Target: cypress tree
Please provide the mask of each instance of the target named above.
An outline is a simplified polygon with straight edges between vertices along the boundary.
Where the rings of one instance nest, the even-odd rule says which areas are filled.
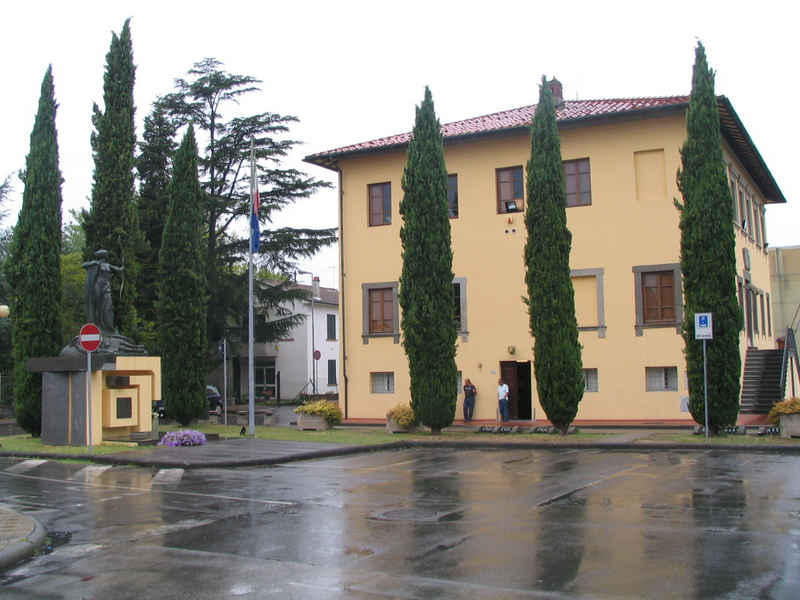
[[[144,342],[152,352],[156,352],[151,333],[155,330],[159,255],[168,208],[167,188],[171,175],[172,158],[176,145],[173,140],[176,132],[176,127],[168,117],[163,107],[157,102],[149,115],[145,118],[143,138],[136,164],[140,182],[138,204],[138,218],[145,241],[140,251],[139,258],[140,273],[138,280],[137,310]]]
[[[694,340],[694,315],[698,312],[713,312],[713,340],[707,342],[709,431],[715,432],[736,422],[739,406],[741,359],[738,339],[743,325],[743,316],[736,297],[735,239],[733,225],[733,206],[725,172],[717,101],[714,90],[714,73],[708,66],[703,45],[698,43],[695,54],[691,96],[687,116],[687,139],[681,149],[681,168],[678,173],[678,185],[683,198],[683,204],[676,203],[680,212],[681,246],[681,267],[683,279],[684,305],[683,334],[690,392],[690,412],[697,423],[704,423],[704,386],[702,341]]]
[[[193,419],[202,416],[206,408],[205,384],[206,314],[207,292],[203,238],[203,220],[204,194],[199,183],[197,169],[198,158],[194,130],[190,125],[175,156],[172,179],[167,189],[169,205],[160,254],[158,315],[159,345],[162,356],[162,385],[167,414],[185,426]]]
[[[61,174],[59,168],[57,136],[55,120],[57,106],[54,96],[52,68],[48,67],[42,83],[38,110],[30,140],[30,148],[23,177],[24,188],[22,205],[13,235],[7,269],[11,298],[12,340],[13,345],[15,409],[18,425],[35,436],[39,436],[41,431],[41,374],[28,372],[25,367],[28,358],[58,355],[60,347],[61,290],[60,265],[61,237]]]
[[[527,239],[524,254],[528,295],[527,301],[531,334],[534,338],[534,364],[539,400],[549,420],[562,434],[566,433],[577,412],[584,390],[581,353],[575,314],[574,291],[570,274],[571,232],[567,229],[565,187],[558,131],[552,94],[543,76],[531,133],[531,157],[528,163],[527,183],[528,201],[525,217]]]
[[[411,404],[417,418],[435,434],[453,422],[457,393],[457,368],[455,362],[457,327],[454,316],[452,257],[450,227],[447,204],[447,173],[444,157],[443,141],[430,90],[426,87],[423,103],[416,109],[416,119],[402,180],[404,195],[399,207],[403,220],[400,234],[402,245],[402,272],[400,280],[399,300],[402,311],[403,345],[408,358],[411,387]]]
[[[114,298],[114,310],[117,329],[132,336],[137,330],[135,304],[138,269],[136,254],[143,242],[139,226],[134,197],[134,149],[135,143],[133,89],[135,76],[129,18],[118,35],[114,33],[106,60],[104,79],[104,112],[95,104],[93,110],[93,124],[95,129],[91,137],[95,166],[90,211],[85,220],[86,238],[85,259],[90,260],[97,249],[109,250],[109,263],[125,267],[120,276],[112,278],[112,291]]]

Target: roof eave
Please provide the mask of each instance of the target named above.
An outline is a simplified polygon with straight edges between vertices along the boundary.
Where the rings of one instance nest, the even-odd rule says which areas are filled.
[[[721,131],[727,142],[745,165],[764,195],[766,203],[786,203],[787,201],[753,141],[733,107],[729,99],[722,94],[718,99],[718,105],[720,109],[720,119]],[[737,139],[736,135],[737,131],[741,134],[741,139]],[[732,123],[726,122],[726,117],[730,118]]]

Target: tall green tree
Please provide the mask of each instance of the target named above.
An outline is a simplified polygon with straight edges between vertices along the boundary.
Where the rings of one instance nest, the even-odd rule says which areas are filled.
[[[6,266],[11,243],[12,230],[3,226],[0,230],[0,304],[6,305],[10,304],[10,290],[6,273]],[[11,369],[13,365],[11,338],[11,323],[9,318],[0,319],[0,371],[6,371]],[[12,189],[9,175],[0,186],[0,221],[7,216],[6,201]],[[0,390],[2,394],[1,403],[8,406],[13,400],[13,392],[5,386]]]
[[[73,209],[69,211],[71,219],[63,224],[62,231],[61,282],[62,295],[61,304],[62,340],[63,345],[68,344],[78,333],[82,324],[86,323],[85,304],[85,288],[86,270],[82,267],[85,244],[85,233],[82,223],[83,213]]]
[[[170,181],[172,170],[172,160],[176,145],[175,141],[176,127],[161,104],[156,101],[151,112],[144,120],[143,142],[139,146],[140,151],[135,162],[139,177],[138,218],[145,242],[140,249],[139,261],[140,271],[138,280],[137,313],[140,320],[140,330],[143,342],[151,352],[156,352],[156,314],[159,256],[168,209],[167,187]]]
[[[736,297],[735,239],[733,225],[733,206],[725,172],[717,101],[714,90],[714,73],[708,66],[704,46],[698,42],[693,70],[692,91],[687,116],[687,139],[681,149],[681,168],[678,174],[678,185],[683,198],[683,204],[676,202],[680,215],[681,243],[681,267],[683,279],[684,307],[683,334],[690,392],[690,412],[697,423],[704,423],[704,383],[702,342],[694,339],[694,314],[700,312],[713,312],[713,339],[707,346],[709,371],[708,382],[709,432],[718,432],[721,428],[735,424],[739,409],[741,359],[739,345],[740,332],[743,326],[743,316]]]
[[[416,118],[402,180],[404,195],[399,208],[404,221],[400,232],[403,264],[400,280],[399,300],[402,311],[403,345],[408,358],[411,387],[411,404],[417,418],[435,434],[453,422],[457,396],[457,368],[455,363],[457,327],[454,311],[451,237],[448,210],[448,190],[443,141],[430,90],[426,87],[423,102],[416,109]]]
[[[251,76],[232,74],[223,70],[221,61],[207,57],[188,70],[189,79],[178,78],[175,83],[176,91],[163,97],[160,101],[170,117],[179,125],[191,122],[203,134],[206,145],[199,158],[199,171],[205,195],[205,222],[206,236],[205,259],[210,296],[208,308],[208,337],[214,347],[230,323],[241,323],[247,313],[246,274],[237,268],[248,253],[248,239],[236,231],[235,223],[245,221],[249,214],[250,198],[249,158],[251,139],[255,142],[258,184],[260,195],[261,246],[257,259],[259,267],[288,276],[296,269],[295,260],[313,256],[318,250],[335,242],[335,229],[265,228],[276,213],[298,199],[307,197],[329,184],[317,180],[296,169],[283,167],[281,161],[299,142],[282,138],[297,117],[268,112],[245,116],[226,117],[225,113],[247,95],[258,92],[259,80]],[[280,302],[291,298],[288,284],[277,286],[257,286],[258,302],[266,311],[280,313]],[[291,316],[285,315],[272,322],[269,333],[277,335],[294,325]]]
[[[534,365],[539,400],[549,420],[558,431],[565,435],[576,414],[584,391],[581,351],[575,314],[574,291],[570,274],[571,232],[567,229],[565,187],[558,130],[552,94],[543,76],[531,133],[531,157],[528,163],[527,183],[528,201],[525,217],[527,239],[524,251],[530,330],[534,340]]]
[[[160,336],[159,345],[162,356],[162,384],[167,414],[184,425],[201,416],[206,408],[205,384],[206,318],[207,288],[204,265],[203,229],[203,213],[204,195],[198,179],[197,150],[193,127],[190,126],[175,156],[173,175],[168,187],[169,205],[160,255],[159,282],[158,323]]]
[[[124,267],[121,276],[112,278],[112,290],[114,301],[115,326],[126,335],[136,335],[137,321],[135,306],[138,270],[137,254],[143,241],[139,226],[134,194],[134,151],[135,141],[133,92],[135,76],[130,28],[130,19],[127,19],[119,35],[114,32],[106,61],[104,80],[104,111],[95,104],[92,117],[94,128],[91,138],[95,164],[90,211],[85,218],[86,239],[85,258],[90,260],[97,249],[109,250],[109,262]]]
[[[9,259],[6,266],[11,295],[12,337],[13,342],[15,410],[18,424],[36,437],[41,433],[41,374],[28,372],[25,367],[28,358],[57,355],[61,346],[60,301],[61,297],[59,268],[61,243],[61,175],[59,167],[57,135],[55,121],[57,106],[54,95],[52,68],[48,67],[42,83],[38,110],[30,140],[30,148],[23,177],[24,188],[22,206],[14,230]]]

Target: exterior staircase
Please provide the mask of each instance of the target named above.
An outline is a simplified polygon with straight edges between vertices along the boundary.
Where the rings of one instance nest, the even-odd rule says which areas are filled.
[[[740,413],[749,414],[767,414],[775,402],[783,399],[783,391],[781,383],[783,356],[783,350],[762,350],[754,348],[749,348],[746,355],[741,397]]]

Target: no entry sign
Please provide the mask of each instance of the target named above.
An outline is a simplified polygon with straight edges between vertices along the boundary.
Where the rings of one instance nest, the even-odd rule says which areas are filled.
[[[84,350],[88,352],[93,352],[100,346],[102,339],[99,328],[91,322],[82,326],[79,336],[79,343]]]

